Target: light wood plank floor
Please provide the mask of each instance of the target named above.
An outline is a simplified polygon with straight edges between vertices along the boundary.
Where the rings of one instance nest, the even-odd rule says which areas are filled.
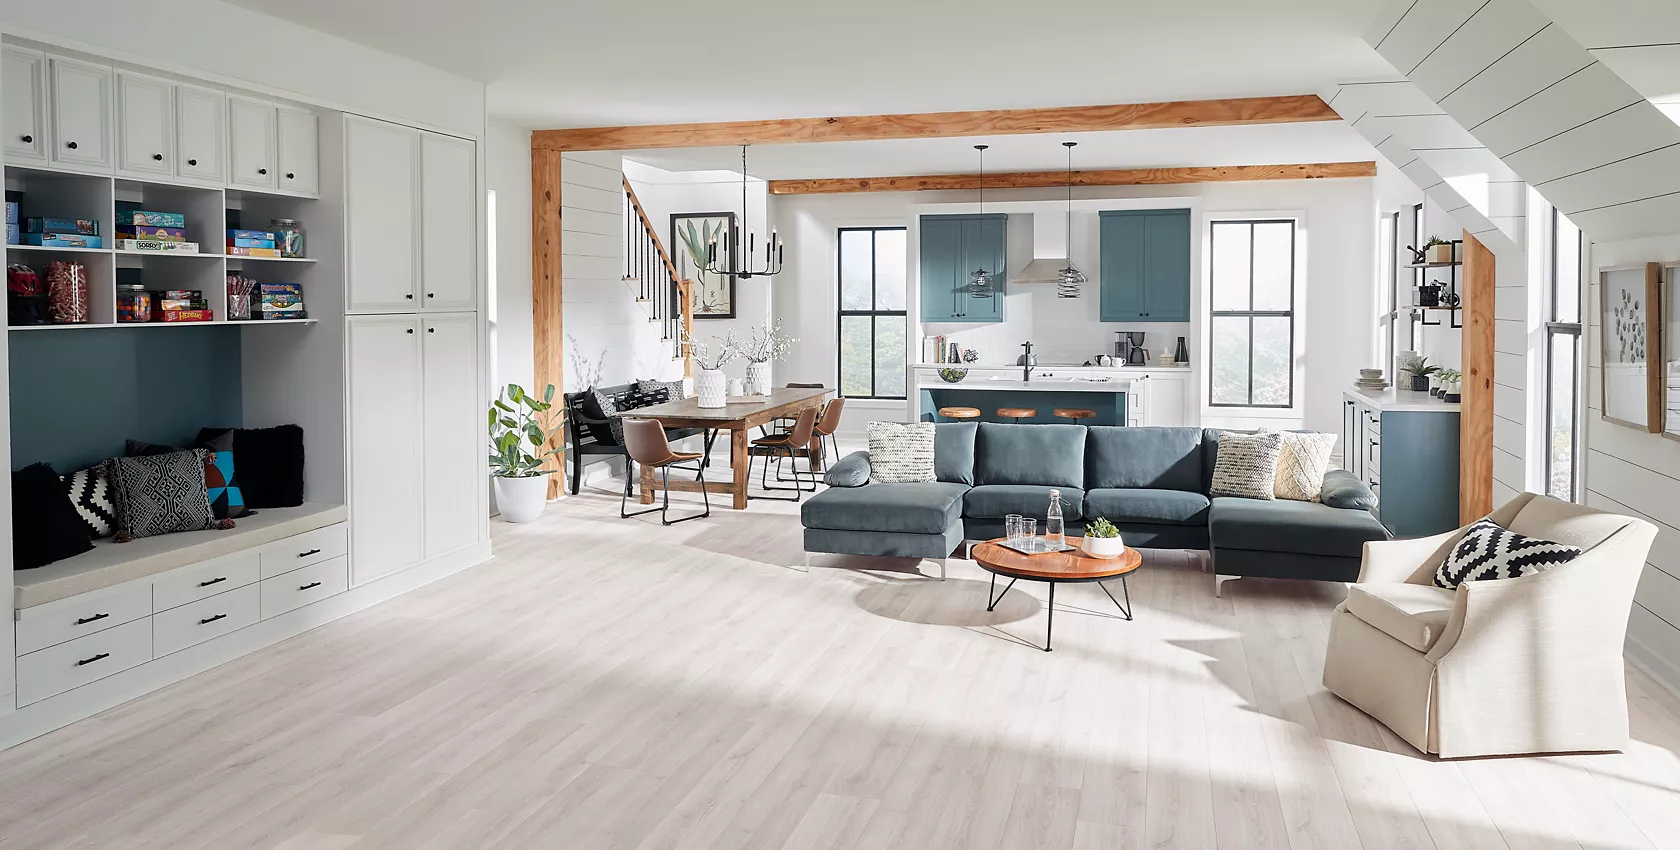
[[[540,523],[518,527],[496,522],[496,560],[0,754],[0,850],[51,848],[860,848],[1648,848],[1680,845],[1680,703],[1630,668],[1634,744],[1623,754],[1443,763],[1424,757],[1319,685],[1329,612],[1343,591],[1338,585],[1243,580],[1217,600],[1197,554],[1154,552],[1130,585],[1137,621],[1123,622],[1097,587],[1072,585],[1058,592],[1055,653],[1042,653],[1044,585],[1021,584],[989,615],[985,574],[963,561],[943,583],[876,561],[802,571],[795,506],[764,504],[665,529],[650,517],[620,521],[615,497],[603,489],[553,505]]]

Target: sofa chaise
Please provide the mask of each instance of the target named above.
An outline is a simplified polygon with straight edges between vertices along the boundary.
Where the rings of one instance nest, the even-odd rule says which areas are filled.
[[[1220,431],[1191,428],[971,423],[938,423],[935,438],[935,481],[923,483],[871,483],[868,452],[855,452],[835,463],[826,476],[830,487],[803,503],[804,549],[808,553],[925,558],[941,562],[968,542],[1003,536],[1004,517],[1013,513],[1043,519],[1052,489],[1060,490],[1070,532],[1077,532],[1084,521],[1104,516],[1116,525],[1130,547],[1205,549],[1212,553],[1217,592],[1225,580],[1245,576],[1350,581],[1358,578],[1364,542],[1389,539],[1389,533],[1371,513],[1376,497],[1352,474],[1332,471],[1325,479],[1322,503],[1209,497]]]

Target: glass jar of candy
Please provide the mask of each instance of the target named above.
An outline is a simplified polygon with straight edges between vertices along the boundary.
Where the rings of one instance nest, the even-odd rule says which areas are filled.
[[[151,321],[152,313],[152,295],[140,284],[124,284],[117,287],[117,322],[122,323],[138,323]]]
[[[304,256],[304,231],[297,220],[276,218],[271,220],[270,229],[274,236],[275,246],[281,257],[292,258],[300,258]]]

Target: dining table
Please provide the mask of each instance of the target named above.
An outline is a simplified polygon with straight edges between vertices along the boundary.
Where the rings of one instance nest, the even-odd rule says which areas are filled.
[[[750,430],[783,418],[796,418],[806,409],[819,408],[834,391],[826,388],[801,388],[786,387],[772,390],[768,395],[731,396],[724,407],[701,407],[696,396],[620,412],[623,418],[656,419],[667,428],[692,428],[729,432],[732,480],[725,482],[703,482],[707,492],[731,495],[731,508],[741,511],[747,507]],[[642,504],[651,504],[660,485],[651,468],[643,464],[640,476],[640,500]],[[804,451],[812,472],[820,471],[823,463],[823,442],[814,432]],[[670,479],[668,488],[673,491],[700,492],[701,481]]]

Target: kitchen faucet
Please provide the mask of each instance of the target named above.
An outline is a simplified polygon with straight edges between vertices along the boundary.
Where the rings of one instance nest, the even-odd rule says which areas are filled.
[[[1029,340],[1022,344],[1025,351],[1020,360],[1023,368],[1023,383],[1030,383],[1030,378],[1034,368],[1032,350],[1033,345]]]

